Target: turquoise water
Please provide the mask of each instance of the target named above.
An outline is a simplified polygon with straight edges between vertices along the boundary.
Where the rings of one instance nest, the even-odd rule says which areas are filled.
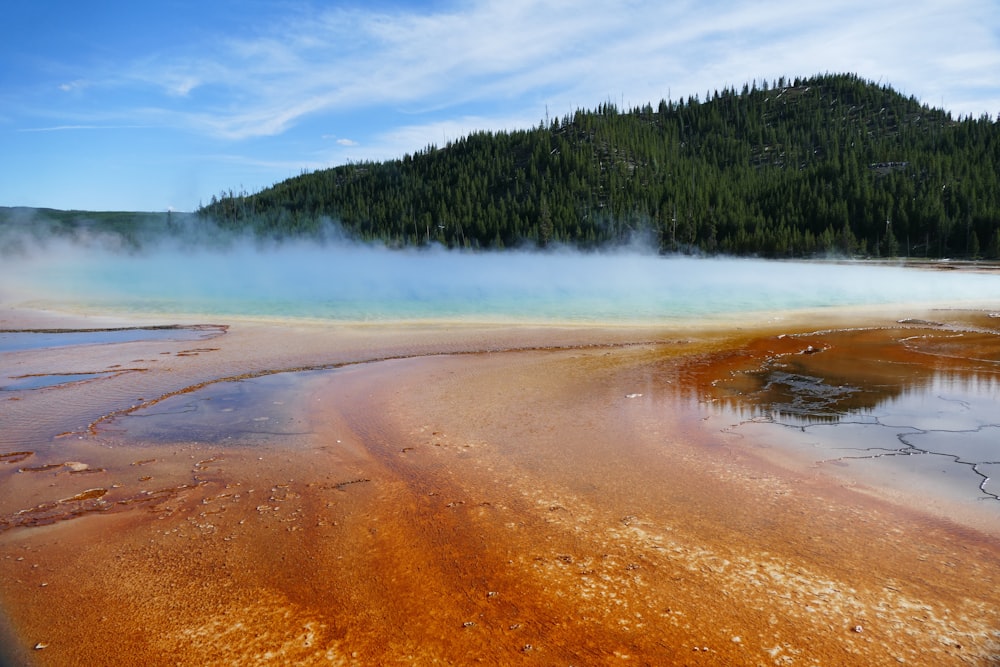
[[[659,256],[636,251],[595,254],[544,252],[467,253],[440,249],[402,251],[363,245],[322,245],[299,243],[262,247],[249,243],[220,250],[163,251],[129,255],[91,249],[51,249],[31,257],[7,258],[0,273],[7,302],[12,294],[34,306],[72,307],[95,311],[206,314],[363,321],[435,319],[646,322],[751,312],[859,305],[957,302],[1000,303],[1000,275],[921,270],[859,263],[801,262]]]

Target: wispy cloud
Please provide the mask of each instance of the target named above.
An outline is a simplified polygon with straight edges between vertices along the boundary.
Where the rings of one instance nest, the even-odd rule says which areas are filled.
[[[406,145],[422,148],[432,144],[438,146],[457,140],[473,132],[487,128],[498,130],[508,130],[534,126],[540,121],[538,117],[516,116],[470,116],[396,127],[379,134],[377,138],[380,143],[395,146]]]
[[[935,98],[958,84],[982,88],[997,64],[997,34],[998,8],[986,0],[961,0],[946,7],[930,0],[838,1],[818,5],[788,0],[734,6],[724,1],[669,3],[599,0],[539,3],[526,0],[488,0],[444,10],[381,12],[334,8],[307,15],[292,15],[251,38],[222,38],[205,51],[155,54],[132,63],[116,73],[115,86],[142,85],[158,88],[175,103],[162,105],[162,118],[207,134],[233,140],[281,134],[310,115],[389,105],[400,109],[457,108],[470,104],[533,106],[536,111],[548,101],[564,113],[577,106],[590,107],[609,97],[637,104],[657,101],[668,94],[686,95],[729,84],[737,86],[751,79],[832,71],[856,71],[867,78],[887,77],[893,83]],[[67,90],[83,87],[82,79],[65,85]]]
[[[515,114],[510,116],[473,116],[396,126],[377,132],[366,142],[349,145],[338,142],[339,148],[326,154],[326,167],[347,162],[370,161],[379,161],[398,158],[407,153],[413,153],[431,146],[441,147],[449,142],[458,140],[474,132],[486,129],[495,130],[510,130],[537,125],[540,119],[533,116]]]
[[[82,79],[78,79],[73,81],[62,83],[58,85],[59,90],[66,92],[71,92],[81,90],[87,88],[90,83]]]
[[[670,93],[686,95],[729,84],[737,86],[751,79],[834,71],[855,71],[868,78],[886,77],[893,83],[934,96],[958,82],[986,85],[984,67],[997,64],[997,38],[985,26],[998,17],[997,7],[975,0],[942,6],[934,2],[844,0],[818,5],[786,0],[740,7],[718,2],[677,4],[632,2],[544,3],[490,0],[452,11],[381,13],[335,9],[305,18],[292,17],[255,39],[226,39],[207,57],[162,58],[135,66],[132,77],[161,85],[168,94],[202,98],[196,109],[178,110],[178,118],[201,131],[232,139],[281,134],[310,114],[388,105],[405,108],[450,108],[475,103],[534,105],[535,109],[550,101],[564,112],[575,106],[592,106],[608,97],[634,103],[654,102]]]
[[[19,128],[18,132],[34,133],[35,132],[57,132],[86,130],[110,130],[133,129],[141,129],[148,126],[138,125],[88,125],[78,124],[76,125],[62,125],[32,128]]]

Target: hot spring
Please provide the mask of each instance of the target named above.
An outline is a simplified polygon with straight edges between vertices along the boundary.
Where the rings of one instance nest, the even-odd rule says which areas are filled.
[[[653,323],[779,311],[847,306],[989,303],[1000,297],[1000,275],[924,270],[860,262],[802,262],[723,258],[665,257],[638,251],[595,252],[551,251],[464,252],[441,249],[401,250],[351,243],[323,244],[300,242],[266,245],[246,241],[221,249],[157,249],[133,254],[54,243],[34,252],[3,258],[0,290],[19,299],[10,305],[89,312],[244,316],[266,318],[309,318],[340,321],[397,321],[434,319],[488,321]]]

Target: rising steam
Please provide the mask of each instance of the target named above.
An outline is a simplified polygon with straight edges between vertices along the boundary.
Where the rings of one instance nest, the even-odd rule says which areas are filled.
[[[910,269],[857,263],[780,262],[749,259],[664,257],[638,247],[591,254],[567,250],[484,252],[452,251],[437,247],[401,250],[347,240],[333,224],[315,238],[268,242],[230,233],[192,217],[181,232],[140,241],[84,231],[68,234],[44,225],[0,237],[4,251],[0,273],[0,299],[7,304],[104,310],[369,320],[443,318],[510,320],[644,322],[737,313],[865,304],[908,304],[964,301],[995,305],[1000,299],[1000,276]]]

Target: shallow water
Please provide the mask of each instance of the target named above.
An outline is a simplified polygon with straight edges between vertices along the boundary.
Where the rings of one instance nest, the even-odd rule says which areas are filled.
[[[108,377],[115,373],[107,372],[105,373],[88,373],[52,374],[17,376],[9,378],[5,381],[0,380],[0,391],[15,391],[36,389]]]
[[[0,331],[0,353],[7,352],[61,347],[122,343],[126,342],[162,340],[167,341],[197,340],[209,337],[216,331],[200,327],[166,326],[155,328],[85,329],[74,329],[39,331]]]
[[[303,410],[309,403],[310,379],[321,373],[332,373],[336,370],[275,373],[260,377],[216,382],[195,391],[182,393],[157,402],[151,406],[130,412],[115,419],[112,426],[124,444],[139,447],[174,443],[209,442],[223,446],[251,446],[256,443],[274,444],[309,433]]]
[[[980,313],[954,314],[951,324],[923,322],[871,329],[828,331],[756,341],[746,358],[729,366],[728,373],[709,380],[704,390],[720,420],[732,424],[729,432],[780,445],[828,469],[859,474],[869,484],[957,499],[995,503],[995,520],[1000,526],[1000,480],[995,478],[1000,462],[1000,335],[994,319]]]

